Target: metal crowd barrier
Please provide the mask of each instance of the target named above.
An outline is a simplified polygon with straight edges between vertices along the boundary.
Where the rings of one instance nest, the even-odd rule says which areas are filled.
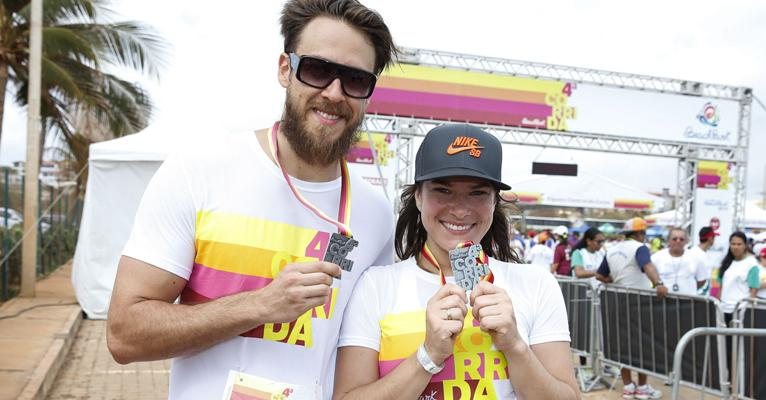
[[[717,299],[709,297],[671,294],[665,299],[660,299],[653,290],[644,290],[612,285],[600,285],[593,289],[589,280],[566,277],[557,277],[566,304],[570,328],[572,353],[589,358],[594,374],[593,379],[587,382],[578,375],[581,390],[586,393],[602,382],[611,387],[620,376],[616,374],[611,381],[603,374],[603,365],[619,368],[626,368],[658,377],[669,382],[674,368],[672,355],[684,334],[695,328],[706,327],[711,328],[724,327],[724,319]],[[707,340],[692,341],[692,345],[684,350],[682,361],[677,377],[684,385],[705,393],[721,396],[729,392],[728,369],[725,353],[726,349],[723,337],[718,335],[713,341]]]
[[[681,370],[686,348],[689,343],[699,336],[706,336],[706,344],[709,345],[711,335],[716,335],[718,339],[724,336],[734,336],[738,338],[751,337],[766,337],[766,329],[725,328],[695,328],[684,335],[679,342],[674,354],[674,360],[673,372],[671,375],[671,382],[672,386],[671,399],[674,400],[678,399],[680,388],[680,384],[681,374],[676,371]],[[750,397],[743,397],[736,394],[736,382],[740,379],[734,379],[735,384],[731,395],[725,397],[724,393],[718,395],[722,398],[739,399],[746,399]],[[763,399],[764,397],[758,395],[757,399]],[[731,375],[736,376],[735,371]],[[764,381],[761,377],[760,381]]]
[[[600,291],[603,346],[601,363],[629,369],[668,380],[673,367],[671,355],[684,334],[692,329],[702,327],[724,327],[724,319],[717,299],[703,296],[670,294],[664,299],[659,298],[654,290],[645,290],[612,285],[606,285]],[[681,369],[680,378],[685,385],[704,392],[717,395],[728,392],[728,369],[725,361],[725,345],[722,336],[712,342],[694,341],[686,353]]]
[[[658,377],[673,385],[672,398],[677,399],[681,385],[700,391],[701,396],[707,394],[722,398],[741,399],[766,399],[766,299],[744,299],[737,304],[731,328],[727,328],[717,299],[711,297],[669,294],[665,299],[659,298],[654,290],[644,290],[612,285],[592,287],[589,280],[558,276],[558,280],[567,309],[573,354],[588,358],[594,373],[593,380],[586,381],[578,374],[581,391],[588,392],[602,381],[612,387],[602,373],[602,365],[624,368]],[[736,362],[730,364],[724,341],[732,336],[732,354],[737,354]],[[732,380],[728,380],[730,365]]]
[[[598,313],[599,301],[597,294],[597,288],[592,287],[590,279],[580,279],[563,276],[556,276],[562,292],[567,310],[569,329],[571,337],[571,347],[573,354],[589,359],[590,368],[595,372],[600,370],[600,364],[598,358],[598,352],[601,343],[597,343],[600,338],[599,319],[595,317]],[[577,377],[580,388],[584,393],[593,389],[600,383],[598,378],[586,382],[583,373],[578,373]],[[585,368],[579,364],[575,367],[581,372]]]
[[[732,363],[731,375],[738,378],[732,380],[732,397],[739,399],[766,399],[766,337],[766,333],[762,333],[757,335],[739,336],[732,343],[732,354],[737,355],[736,362]],[[736,306],[732,323],[733,328],[766,332],[766,299],[759,299],[747,298],[740,301]]]

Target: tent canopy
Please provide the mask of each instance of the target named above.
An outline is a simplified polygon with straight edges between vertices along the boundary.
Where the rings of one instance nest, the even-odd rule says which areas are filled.
[[[576,232],[580,234],[584,233],[586,231],[591,227],[584,223],[583,223],[578,226],[574,227],[573,227],[569,229],[572,233]]]
[[[752,202],[746,203],[745,211],[744,226],[747,228],[766,229],[766,211]],[[648,215],[645,218],[649,224],[654,224],[664,226],[676,226],[681,224],[681,213],[676,210],[670,210],[664,212]]]
[[[531,175],[510,177],[507,181],[513,188],[513,192],[517,195],[521,204],[533,204],[566,207],[604,208],[616,208],[642,210],[655,210],[665,206],[662,198],[602,176],[588,173],[580,173],[578,177],[545,175]]]
[[[618,230],[615,226],[609,223],[605,223],[601,225],[598,228],[601,232],[605,234],[609,234],[617,232]]]
[[[135,213],[146,186],[156,170],[170,152],[202,139],[215,140],[212,135],[203,133],[201,129],[164,128],[154,125],[141,132],[109,141],[92,144],[90,150],[88,179],[79,234],[73,263],[72,282],[78,301],[89,318],[102,319],[106,317],[120,254],[132,228]]]

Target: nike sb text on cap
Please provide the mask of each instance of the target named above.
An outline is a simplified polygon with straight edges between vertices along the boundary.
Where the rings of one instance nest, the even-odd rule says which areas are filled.
[[[466,176],[482,178],[492,182],[499,189],[508,191],[511,187],[501,181],[502,147],[498,139],[474,126],[466,124],[446,124],[435,128],[428,132],[417,152],[415,168],[415,183],[433,179],[456,176]]]

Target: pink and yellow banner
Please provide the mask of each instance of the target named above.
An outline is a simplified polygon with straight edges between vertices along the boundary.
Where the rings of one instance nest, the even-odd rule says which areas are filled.
[[[455,121],[559,130],[567,130],[567,121],[576,118],[575,109],[567,105],[573,86],[567,82],[548,81],[493,74],[405,64],[399,64],[388,69],[380,78],[366,113]]]
[[[731,167],[728,162],[706,161],[700,161],[697,170],[697,187],[700,188],[727,190],[731,181],[733,180],[729,175],[729,171]]]

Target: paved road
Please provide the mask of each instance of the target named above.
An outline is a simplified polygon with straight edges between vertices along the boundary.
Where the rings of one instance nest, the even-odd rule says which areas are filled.
[[[67,360],[61,369],[48,396],[48,400],[64,400],[81,399],[140,400],[167,399],[168,376],[170,361],[159,361],[136,363],[123,366],[116,363],[111,357],[106,347],[105,331],[106,323],[101,320],[83,320]]]

